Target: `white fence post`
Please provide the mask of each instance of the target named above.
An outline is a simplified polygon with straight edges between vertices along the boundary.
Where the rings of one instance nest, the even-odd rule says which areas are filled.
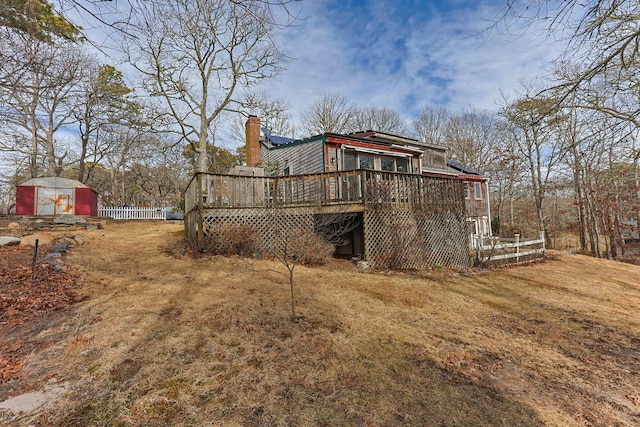
[[[539,239],[523,239],[519,234],[515,234],[514,239],[501,243],[493,237],[489,238],[492,244],[484,246],[485,240],[479,236],[477,237],[478,247],[477,252],[479,262],[485,262],[511,259],[515,259],[516,263],[520,263],[520,258],[532,256],[535,258],[543,257],[545,252],[544,234],[542,232]],[[520,248],[534,245],[538,245],[543,246],[533,249],[522,249]],[[490,252],[485,256],[486,251]]]

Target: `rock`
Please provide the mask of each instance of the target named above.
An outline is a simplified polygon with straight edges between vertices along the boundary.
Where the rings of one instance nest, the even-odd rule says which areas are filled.
[[[53,223],[56,224],[79,225],[84,225],[87,223],[85,219],[81,217],[73,215],[65,214],[62,215],[54,219]]]
[[[369,267],[369,263],[365,261],[358,261],[357,264],[357,268],[361,271],[367,270]]]
[[[99,222],[95,222],[87,223],[86,228],[88,230],[93,230],[102,229],[106,226],[107,222],[105,221],[97,221]]]
[[[0,236],[0,246],[10,246],[19,245],[21,241],[20,240],[20,239],[15,237],[9,236]]]
[[[0,402],[0,412],[2,412],[8,417],[9,421],[18,421],[26,413],[30,413],[41,407],[46,406],[53,402],[69,389],[69,383],[65,382],[61,384],[52,384],[45,386],[44,390],[27,393],[10,398],[4,401]],[[2,420],[6,419],[3,416]]]
[[[70,246],[68,242],[57,242],[49,251],[52,253],[65,253],[69,251],[69,246]]]
[[[35,234],[24,236],[21,239],[21,244],[24,245],[35,246],[35,240],[39,240],[39,245],[51,243],[52,239],[51,236],[39,233],[35,233]]]
[[[69,247],[73,247],[78,243],[71,237],[66,237],[59,241],[62,242],[63,242],[69,245]]]
[[[84,243],[84,236],[80,235],[75,235],[70,237],[75,241],[75,243],[78,245],[83,245]]]
[[[10,222],[7,226],[8,229],[15,229],[20,228],[20,224],[16,222]]]
[[[62,254],[58,252],[49,252],[45,257],[45,261],[54,261],[59,259],[62,258]]]

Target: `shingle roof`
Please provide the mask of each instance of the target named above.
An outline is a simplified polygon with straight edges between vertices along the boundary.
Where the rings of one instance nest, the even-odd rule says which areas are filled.
[[[457,170],[463,173],[471,175],[478,175],[482,177],[483,173],[473,168],[467,166],[454,160],[447,158],[447,166],[448,166]]]

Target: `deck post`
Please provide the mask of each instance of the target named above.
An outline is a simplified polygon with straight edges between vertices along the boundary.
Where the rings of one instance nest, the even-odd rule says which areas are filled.
[[[519,247],[520,241],[520,236],[519,234],[515,234],[515,250],[517,255],[516,256],[516,263],[519,263],[519,259],[520,245]]]
[[[367,173],[366,171],[362,171],[360,172],[361,182],[361,191],[363,204],[365,205],[365,210],[368,203],[367,190],[367,183],[366,185],[367,177]]]
[[[197,231],[197,246],[198,250],[202,250],[204,247],[204,224],[203,220],[204,210],[203,196],[202,177],[202,173],[198,172],[196,174],[198,193],[197,192],[198,200],[198,208]]]

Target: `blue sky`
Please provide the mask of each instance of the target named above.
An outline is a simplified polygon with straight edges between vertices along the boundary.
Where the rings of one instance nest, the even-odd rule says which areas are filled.
[[[266,91],[289,101],[294,120],[313,101],[328,91],[347,96],[360,107],[378,106],[396,109],[406,121],[415,117],[424,105],[442,106],[454,111],[460,111],[471,105],[484,110],[496,110],[501,90],[511,94],[519,88],[521,80],[542,76],[551,60],[558,56],[560,47],[546,43],[540,31],[532,28],[524,35],[506,35],[485,31],[502,11],[504,0],[471,1],[459,0],[305,0],[292,8],[300,7],[302,19],[279,34],[279,39],[287,54],[292,57],[285,72],[265,85]]]
[[[442,106],[454,112],[473,106],[482,110],[497,111],[502,91],[511,96],[519,89],[521,81],[543,76],[550,62],[558,56],[562,46],[549,43],[544,36],[544,31],[533,26],[526,33],[509,35],[486,31],[503,11],[506,0],[302,0],[289,3],[292,12],[300,17],[294,24],[277,32],[277,38],[284,51],[291,59],[280,76],[264,82],[263,90],[274,97],[281,98],[288,102],[294,123],[298,125],[301,112],[328,91],[346,96],[359,107],[385,107],[393,109],[408,123],[419,114],[421,108],[428,105]],[[126,0],[93,4],[97,11],[121,10],[129,6]],[[99,25],[91,30],[96,41],[105,37]],[[97,23],[80,20],[80,25],[88,29]],[[126,73],[126,65],[118,64]]]

